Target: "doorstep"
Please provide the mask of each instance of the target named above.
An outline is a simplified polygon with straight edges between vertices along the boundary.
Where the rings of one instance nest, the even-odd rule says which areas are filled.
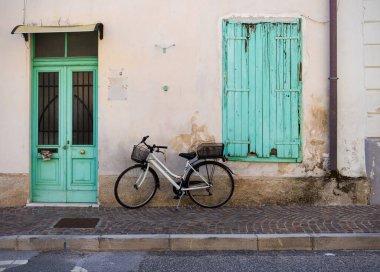
[[[47,203],[40,202],[36,203],[30,203],[26,204],[26,207],[89,207],[98,208],[99,206],[99,204],[89,203]]]

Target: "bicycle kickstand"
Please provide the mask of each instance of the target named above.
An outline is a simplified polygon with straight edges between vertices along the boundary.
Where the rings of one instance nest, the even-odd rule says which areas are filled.
[[[176,211],[178,211],[181,200],[185,193],[184,192],[180,192],[182,193],[180,194],[178,202],[176,207]]]

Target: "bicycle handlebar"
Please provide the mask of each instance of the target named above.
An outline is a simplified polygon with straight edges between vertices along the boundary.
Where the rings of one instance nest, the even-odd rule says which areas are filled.
[[[151,151],[152,153],[155,148],[157,149],[156,152],[158,152],[160,148],[162,149],[166,149],[169,147],[165,146],[158,146],[154,144],[153,146],[148,145],[145,141],[149,138],[149,135],[148,135],[144,137],[143,137],[140,143],[142,143],[146,146],[147,146],[150,151]]]
[[[149,137],[149,135],[148,135],[144,137],[143,137],[140,143],[145,143],[145,142]]]

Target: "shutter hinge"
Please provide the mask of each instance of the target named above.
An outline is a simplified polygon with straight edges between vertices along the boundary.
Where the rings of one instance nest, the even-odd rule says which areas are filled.
[[[223,75],[223,80],[224,86],[227,86],[227,75],[225,72]],[[227,87],[223,88],[225,89],[225,93],[227,93]]]
[[[299,63],[299,67],[298,72],[299,81],[302,81],[302,63]]]

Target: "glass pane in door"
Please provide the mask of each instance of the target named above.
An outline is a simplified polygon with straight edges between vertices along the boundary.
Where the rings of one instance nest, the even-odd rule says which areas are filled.
[[[51,57],[64,57],[65,55],[65,34],[63,33],[36,33],[35,35],[34,33],[35,45],[35,56],[36,58]]]
[[[73,72],[72,88],[73,92],[73,110],[72,112],[73,120],[72,129],[73,145],[93,145],[93,72]]]
[[[38,145],[58,145],[58,140],[59,132],[58,134],[59,122],[59,94],[59,72],[40,72],[38,75]]]
[[[75,32],[67,33],[67,56],[70,57],[87,57],[85,56],[98,57],[98,32]]]

